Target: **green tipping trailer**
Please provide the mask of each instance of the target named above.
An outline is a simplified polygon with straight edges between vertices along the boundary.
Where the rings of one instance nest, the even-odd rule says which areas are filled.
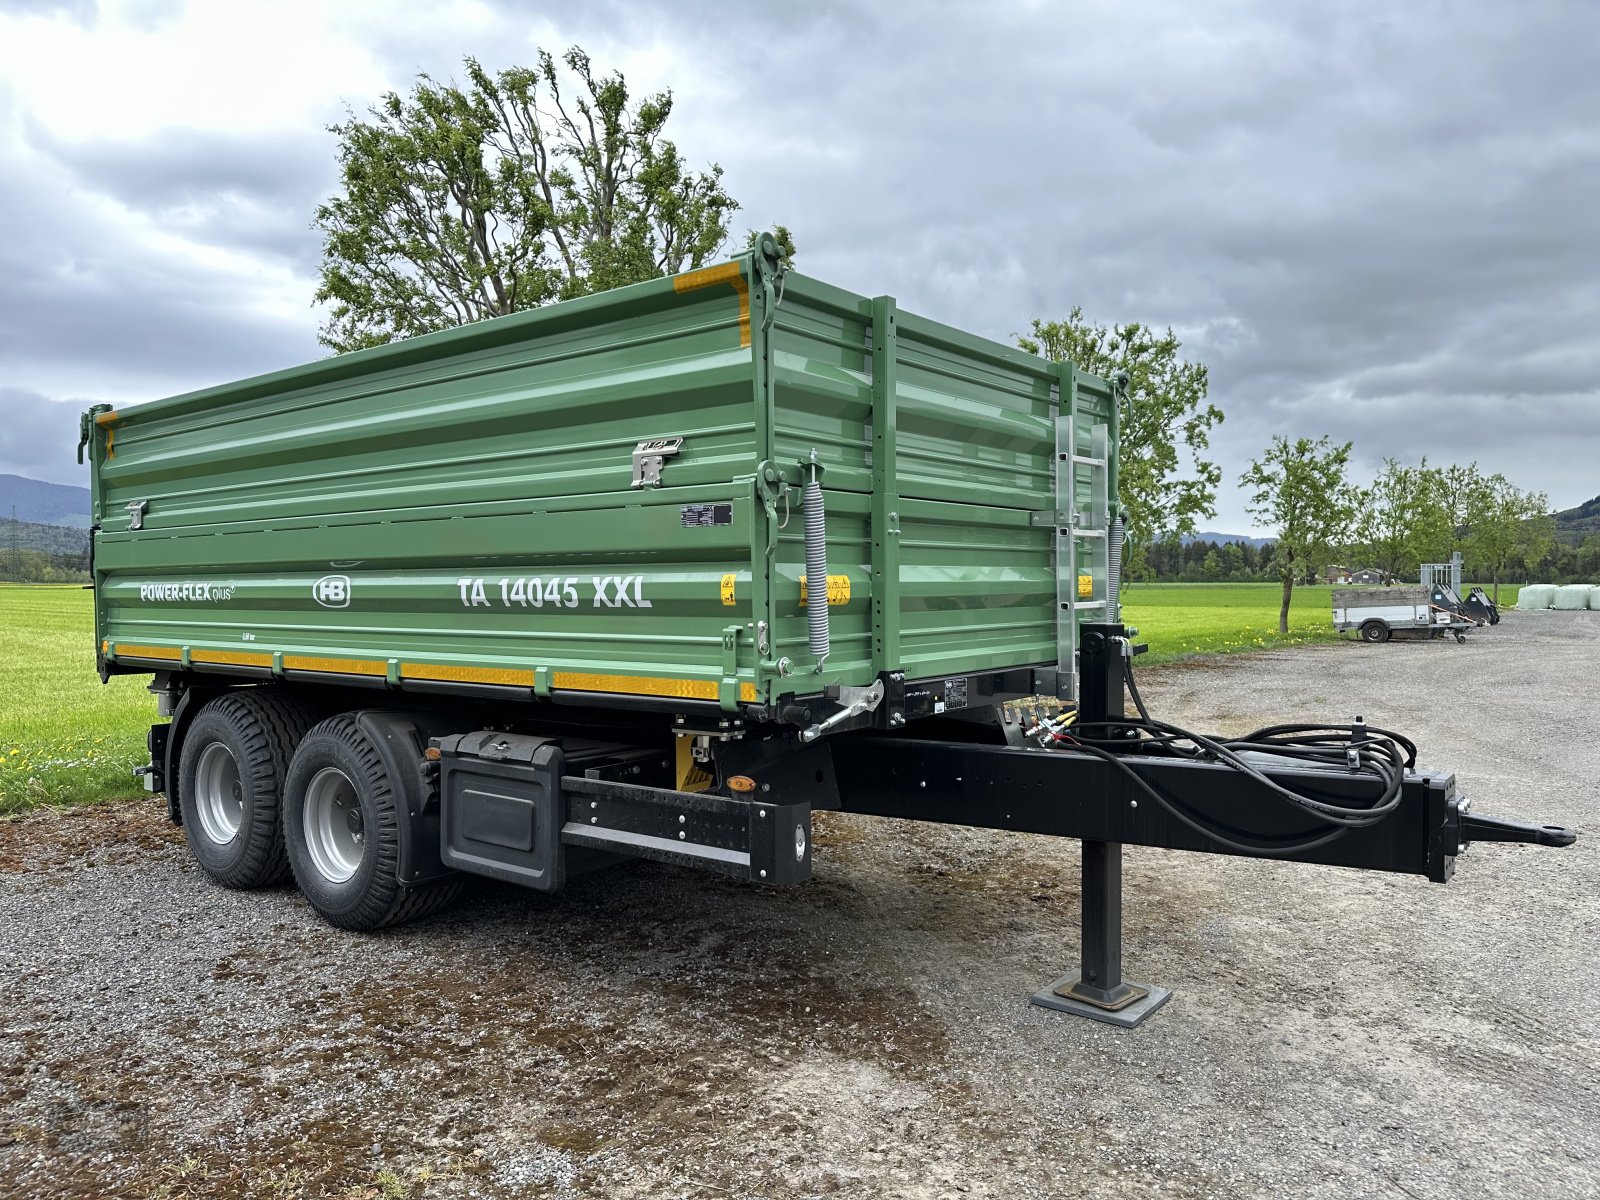
[[[635,704],[682,713],[688,702],[757,720],[779,719],[786,705],[898,672],[929,692],[928,711],[1003,692],[1069,694],[1077,620],[1106,616],[1108,494],[1114,494],[1116,409],[1107,382],[810,279],[753,252],[726,264],[95,417],[92,428],[97,639],[108,671],[182,668],[196,675],[379,682],[401,691],[495,687],[506,700]]]
[[[1119,621],[1118,415],[1124,386],[960,331],[784,269],[770,235],[732,262],[120,411],[92,408],[79,433],[91,461],[96,649],[100,674],[149,673],[163,719],[150,727],[146,787],[162,793],[202,869],[221,885],[252,888],[292,877],[318,913],[343,928],[372,929],[428,913],[474,873],[555,892],[574,874],[641,857],[779,885],[811,876],[811,812],[832,809],[1084,838],[1083,971],[1035,1000],[1127,1026],[1166,998],[1120,977],[1120,847],[1123,842],[1415,873],[1443,882],[1468,836],[1562,844],[1568,833],[1468,814],[1449,777],[1423,774],[1364,726],[1288,746],[1280,728],[1253,792],[1237,755],[1180,753],[1172,733],[1122,709],[1136,644]]]

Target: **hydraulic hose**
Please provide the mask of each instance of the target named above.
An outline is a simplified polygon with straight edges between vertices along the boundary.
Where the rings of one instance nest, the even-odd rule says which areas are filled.
[[[1079,722],[1071,728],[1063,717],[1049,724],[1042,740],[1065,742],[1112,764],[1143,792],[1182,823],[1218,843],[1241,852],[1265,856],[1300,853],[1335,840],[1351,829],[1375,825],[1399,807],[1405,771],[1416,764],[1416,746],[1402,735],[1358,722],[1348,725],[1276,725],[1257,730],[1239,739],[1218,740],[1151,718],[1133,678],[1131,664],[1124,662],[1125,678],[1139,718],[1103,722]],[[1324,826],[1327,831],[1293,842],[1239,840],[1240,830],[1219,828],[1158,788],[1130,765],[1125,752],[1132,750],[1215,760],[1245,775],[1272,794]],[[1367,805],[1350,805],[1283,786],[1241,756],[1251,752],[1275,755],[1325,767],[1337,767],[1376,777],[1383,785],[1378,799]]]
[[[808,636],[809,650],[816,660],[815,670],[820,673],[830,652],[830,616],[828,598],[826,548],[826,521],[823,495],[817,476],[817,467],[813,464],[803,489],[802,504],[804,527]]]

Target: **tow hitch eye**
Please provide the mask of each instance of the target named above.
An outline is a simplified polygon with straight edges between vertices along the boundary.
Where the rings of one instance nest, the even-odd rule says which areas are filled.
[[[1517,843],[1559,848],[1574,845],[1578,831],[1557,825],[1540,825],[1515,819],[1498,817],[1475,813],[1463,806],[1461,812],[1460,850],[1475,841]]]

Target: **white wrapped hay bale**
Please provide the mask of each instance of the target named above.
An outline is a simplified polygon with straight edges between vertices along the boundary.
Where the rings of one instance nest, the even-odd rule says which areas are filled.
[[[1600,586],[1591,586],[1589,590],[1588,605],[1589,609],[1600,611]]]
[[[1573,584],[1556,587],[1552,604],[1553,608],[1565,611],[1585,610],[1589,608],[1589,586],[1584,584]]]
[[[1531,584],[1523,587],[1518,596],[1517,609],[1522,610],[1539,610],[1551,608],[1556,590],[1554,585]]]

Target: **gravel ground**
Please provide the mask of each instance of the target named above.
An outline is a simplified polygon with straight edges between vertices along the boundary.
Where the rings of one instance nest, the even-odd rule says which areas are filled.
[[[1586,837],[1568,851],[1476,845],[1447,889],[1414,878],[1133,849],[1127,853],[1128,974],[1175,988],[1174,1000],[1132,1033],[1030,1007],[1026,995],[1075,965],[1077,843],[829,815],[819,820],[816,880],[802,888],[767,891],[643,863],[580,879],[559,899],[483,884],[438,918],[378,936],[347,936],[322,924],[291,889],[236,895],[208,885],[151,799],[0,823],[0,1196],[20,1197],[889,1196],[1594,1196],[1600,1193],[1600,919],[1600,751],[1589,727],[1600,668],[1600,613],[1516,614],[1466,643],[1336,644],[1147,672],[1143,690],[1158,716],[1234,734],[1270,720],[1364,716],[1415,735],[1428,767],[1453,769],[1482,811],[1576,825]]]

